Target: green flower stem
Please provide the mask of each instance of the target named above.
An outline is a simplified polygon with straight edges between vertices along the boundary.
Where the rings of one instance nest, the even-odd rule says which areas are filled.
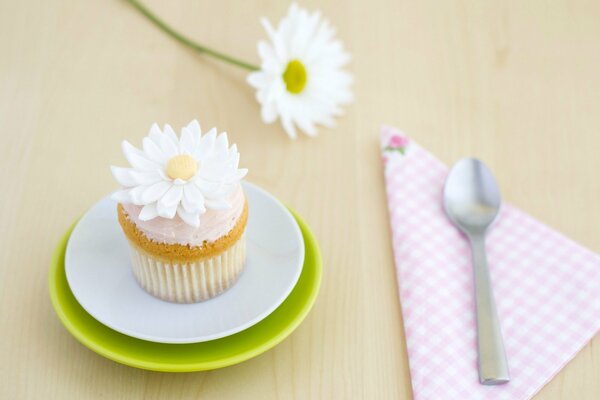
[[[207,54],[220,60],[246,69],[252,71],[261,69],[257,66],[235,58],[212,49],[199,44],[179,33],[169,26],[155,15],[137,0],[125,0],[128,2],[153,23],[163,31],[182,44],[198,52]]]

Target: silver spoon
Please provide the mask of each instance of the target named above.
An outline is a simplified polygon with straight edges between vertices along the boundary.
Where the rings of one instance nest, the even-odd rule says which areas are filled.
[[[507,360],[495,304],[489,274],[485,246],[485,238],[486,232],[497,216],[501,205],[501,198],[499,189],[491,172],[481,161],[471,158],[466,158],[457,162],[450,171],[445,183],[443,197],[445,210],[450,219],[459,227],[470,240],[473,258],[479,362],[479,375],[480,383],[484,385],[495,385],[509,382],[510,378]]]

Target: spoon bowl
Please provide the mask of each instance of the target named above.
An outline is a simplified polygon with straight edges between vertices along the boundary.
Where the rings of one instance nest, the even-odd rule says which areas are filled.
[[[487,166],[477,159],[471,158],[466,158],[457,162],[452,168],[447,178],[444,188],[444,202],[445,210],[450,219],[467,234],[472,231],[485,231],[494,221],[498,215],[501,203],[500,191],[493,175]]]

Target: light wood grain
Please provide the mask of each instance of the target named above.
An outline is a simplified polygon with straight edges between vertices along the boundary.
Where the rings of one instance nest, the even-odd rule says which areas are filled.
[[[596,1],[405,1],[391,0],[303,3],[310,8],[319,8],[334,23],[353,56],[356,100],[334,130],[322,130],[320,138],[289,141],[279,126],[261,124],[257,105],[242,71],[196,55],[166,37],[122,1],[0,1],[0,9],[0,205],[0,399],[185,399],[189,398],[324,399],[410,399],[411,393],[402,322],[394,275],[377,134],[381,123],[395,124],[448,163],[468,154],[487,160],[497,175],[506,199],[596,251],[600,251],[600,156],[600,3]],[[239,146],[250,180],[269,189],[305,217],[321,243],[325,275],[320,296],[309,317],[293,335],[275,349],[240,365],[207,373],[173,374],[146,372],[116,364],[87,350],[68,334],[54,314],[47,293],[47,269],[53,247],[66,228],[97,199],[116,188],[107,165],[124,163],[118,146],[123,137],[139,143],[152,121],[180,126],[196,116],[206,128],[215,125],[229,133]],[[256,41],[265,36],[257,20],[262,14],[275,21],[285,13],[287,3],[274,1],[147,1],[148,5],[177,27],[208,44],[257,63]],[[597,337],[538,394],[535,399],[596,399],[600,397],[600,348]]]

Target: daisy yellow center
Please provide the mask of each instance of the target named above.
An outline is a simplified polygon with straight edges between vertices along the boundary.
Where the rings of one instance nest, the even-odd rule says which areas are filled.
[[[196,173],[198,169],[198,165],[195,159],[188,155],[178,155],[168,160],[166,167],[166,173],[169,178],[174,179],[178,179],[187,180],[193,177]]]
[[[307,82],[307,72],[305,67],[300,61],[295,59],[288,63],[286,69],[283,74],[283,79],[286,85],[287,91],[293,94],[298,94],[302,92]]]

